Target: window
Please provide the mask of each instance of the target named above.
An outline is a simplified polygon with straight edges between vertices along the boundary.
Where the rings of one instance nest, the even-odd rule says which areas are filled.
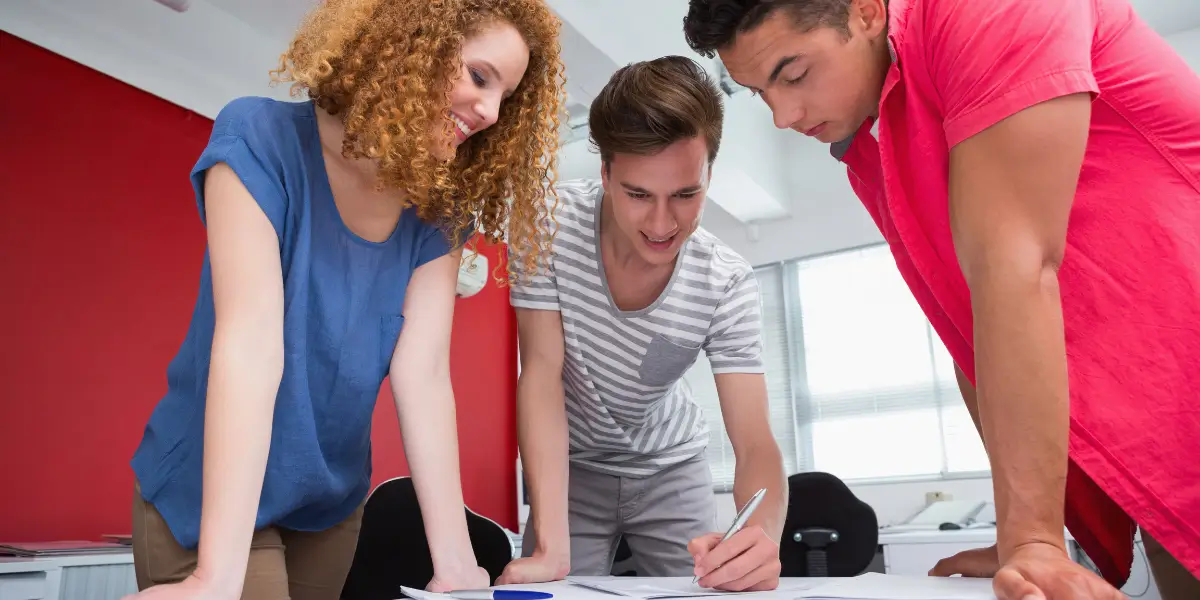
[[[952,360],[901,278],[887,246],[873,246],[756,269],[763,310],[764,348],[772,429],[783,451],[787,473],[811,470],[827,471],[847,480],[935,476],[989,470],[986,454],[957,388]],[[729,488],[733,480],[733,452],[723,426],[711,372],[703,360],[687,374],[698,400],[705,409],[713,433],[708,453],[716,487]]]
[[[792,370],[793,357],[789,344],[787,312],[782,291],[783,279],[776,274],[782,267],[773,266],[755,270],[760,293],[763,328],[764,360],[767,373],[768,402],[773,433],[783,453],[785,468],[789,474],[797,471],[808,462],[801,458],[803,449],[798,434],[796,406],[794,402],[793,379],[788,373]],[[690,385],[697,401],[704,408],[711,436],[707,454],[715,486],[720,489],[731,489],[734,477],[734,455],[722,419],[711,366],[702,352],[696,363],[685,376],[685,382]]]

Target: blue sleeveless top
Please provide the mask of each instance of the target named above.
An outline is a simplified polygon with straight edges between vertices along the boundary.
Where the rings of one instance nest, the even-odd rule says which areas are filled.
[[[190,175],[203,222],[203,187],[205,171],[218,162],[231,166],[267,216],[278,235],[284,286],[284,369],[275,404],[271,442],[255,528],[273,525],[304,531],[324,530],[347,518],[368,494],[371,470],[370,433],[374,406],[404,320],[402,308],[409,279],[416,268],[449,252],[451,246],[443,231],[406,210],[390,238],[380,244],[362,239],[345,226],[335,206],[322,155],[314,105],[244,97],[228,104],[217,116],[209,143]],[[192,550],[199,544],[204,416],[214,322],[213,292],[209,258],[206,251],[200,278],[199,293],[185,339],[167,370],[168,390],[152,413],[131,463],[144,498],[156,507],[181,545]]]

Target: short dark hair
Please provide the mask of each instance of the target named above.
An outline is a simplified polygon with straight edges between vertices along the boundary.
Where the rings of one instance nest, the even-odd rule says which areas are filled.
[[[710,164],[715,159],[720,145],[723,122],[723,105],[721,95],[715,83],[696,61],[682,56],[668,56],[630,64],[616,71],[592,103],[589,112],[590,141],[606,166],[611,162],[615,154],[622,153],[646,156],[656,154],[675,142],[700,136],[706,140]]]
[[[806,31],[822,26],[831,27],[845,34],[849,33],[848,26],[851,0],[690,0],[688,13],[684,19],[684,33],[690,47],[699,54],[712,58],[717,50],[733,42],[736,35],[753,29],[779,10],[786,11],[800,29]]]

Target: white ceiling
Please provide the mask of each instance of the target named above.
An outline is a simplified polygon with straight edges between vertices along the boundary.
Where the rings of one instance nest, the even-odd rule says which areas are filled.
[[[687,0],[605,0],[598,2],[591,0],[549,0],[555,9],[568,14],[585,9],[595,25],[620,35],[630,41],[628,52],[646,57],[677,53],[683,38],[679,33],[683,16],[686,12]],[[318,0],[195,0],[208,2],[272,37],[287,38],[308,9],[316,4]],[[1138,14],[1164,36],[1200,27],[1200,0],[1129,0]]]
[[[310,8],[319,4],[319,0],[198,0],[209,3],[234,16],[274,39],[286,41],[290,39],[299,23]]]
[[[1162,35],[1166,36],[1196,28],[1200,28],[1200,0],[1131,0],[1134,9],[1147,23]]]

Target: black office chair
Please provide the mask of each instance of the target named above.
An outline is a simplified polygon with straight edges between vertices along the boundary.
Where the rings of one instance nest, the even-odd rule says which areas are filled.
[[[868,568],[876,554],[878,543],[878,521],[873,509],[855,496],[840,478],[827,473],[809,472],[789,476],[789,503],[780,545],[781,575],[787,577],[846,577],[859,575]]]
[[[402,597],[400,586],[423,589],[433,577],[433,567],[419,504],[411,478],[401,477],[386,481],[373,490],[365,505],[356,553],[341,595],[342,600],[392,600]],[[467,507],[466,512],[468,531],[478,564],[487,571],[493,584],[512,559],[513,551],[512,541],[500,525],[472,511]]]
[[[633,558],[632,552],[624,536],[619,539],[617,548],[614,555],[614,562],[611,571],[611,575],[615,576],[632,577],[638,576]]]

